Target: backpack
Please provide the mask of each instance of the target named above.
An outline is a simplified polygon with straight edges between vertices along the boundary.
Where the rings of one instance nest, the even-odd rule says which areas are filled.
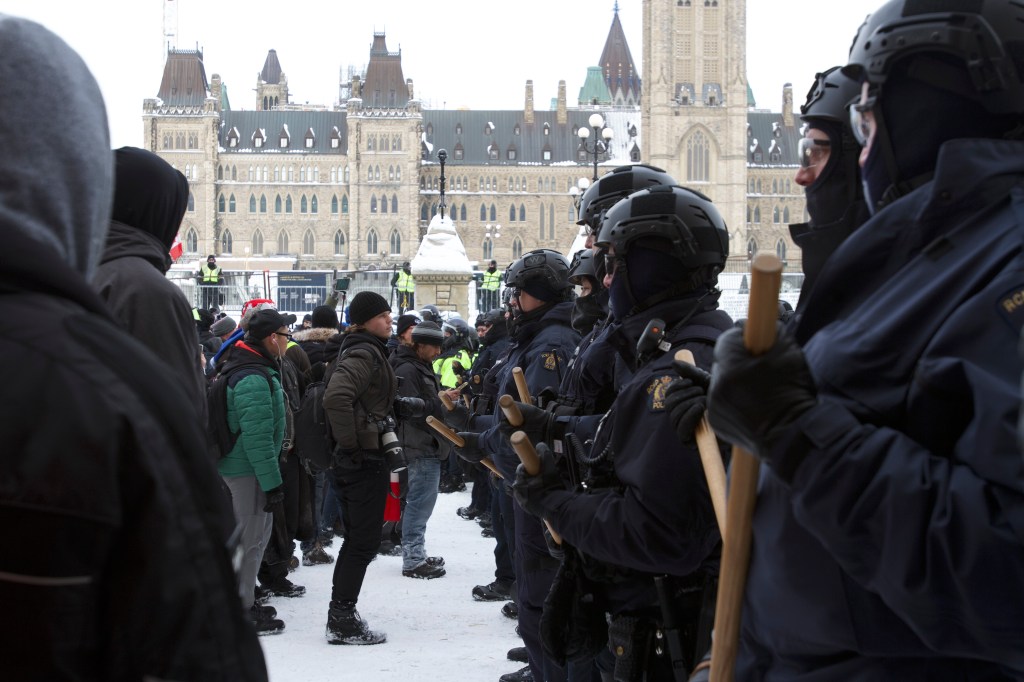
[[[335,445],[330,426],[323,403],[323,399],[327,383],[321,379],[308,384],[297,409],[294,414],[294,435],[293,444],[295,453],[312,472],[324,471],[332,467],[332,455]]]
[[[231,432],[227,420],[227,391],[229,380],[233,376],[243,373],[250,374],[258,372],[266,379],[272,395],[273,385],[270,375],[266,372],[251,366],[242,366],[226,372],[217,374],[207,385],[206,395],[207,403],[207,414],[206,437],[208,454],[215,462],[221,459],[234,448],[240,434]]]

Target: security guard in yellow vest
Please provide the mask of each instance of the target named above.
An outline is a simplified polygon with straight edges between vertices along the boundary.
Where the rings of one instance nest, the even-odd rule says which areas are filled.
[[[460,318],[452,318],[444,323],[442,327],[445,337],[442,347],[442,353],[433,363],[434,372],[438,375],[441,386],[445,388],[454,388],[459,385],[461,376],[472,366],[473,356],[471,355],[472,347],[469,337],[469,328],[467,323]]]
[[[480,310],[485,311],[489,311],[498,307],[498,292],[500,288],[501,274],[497,270],[497,262],[491,259],[488,270],[484,273],[481,285],[482,294]]]
[[[216,265],[216,257],[212,254],[207,257],[207,262],[201,267],[197,277],[202,293],[202,308],[207,309],[217,307],[220,302],[220,297],[215,287],[217,287],[223,284],[222,273],[222,268]]]
[[[415,308],[415,283],[411,274],[410,263],[404,262],[400,271],[396,273],[392,281],[392,285],[396,290],[398,294],[399,306],[399,315],[404,314],[407,310]]]

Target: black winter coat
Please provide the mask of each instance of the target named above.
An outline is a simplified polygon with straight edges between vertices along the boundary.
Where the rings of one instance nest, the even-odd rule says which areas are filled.
[[[399,396],[421,398],[427,407],[424,417],[399,420],[398,434],[408,460],[423,458],[447,459],[451,449],[449,443],[432,428],[426,424],[426,415],[431,415],[442,421],[447,413],[438,396],[441,386],[430,364],[419,359],[413,349],[407,346],[400,346],[389,360],[399,380]]]

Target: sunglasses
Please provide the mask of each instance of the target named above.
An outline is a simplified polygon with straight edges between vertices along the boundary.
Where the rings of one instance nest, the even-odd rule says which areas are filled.
[[[803,137],[799,140],[798,147],[798,152],[801,168],[811,168],[819,165],[827,161],[830,154],[830,141]]]

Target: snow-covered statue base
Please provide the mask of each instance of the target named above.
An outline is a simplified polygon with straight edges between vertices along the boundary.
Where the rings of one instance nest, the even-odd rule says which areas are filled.
[[[415,256],[410,264],[416,287],[416,301],[418,309],[431,302],[443,310],[456,311],[464,319],[470,319],[469,283],[472,279],[472,267],[466,253],[464,245],[450,217],[435,214]]]

